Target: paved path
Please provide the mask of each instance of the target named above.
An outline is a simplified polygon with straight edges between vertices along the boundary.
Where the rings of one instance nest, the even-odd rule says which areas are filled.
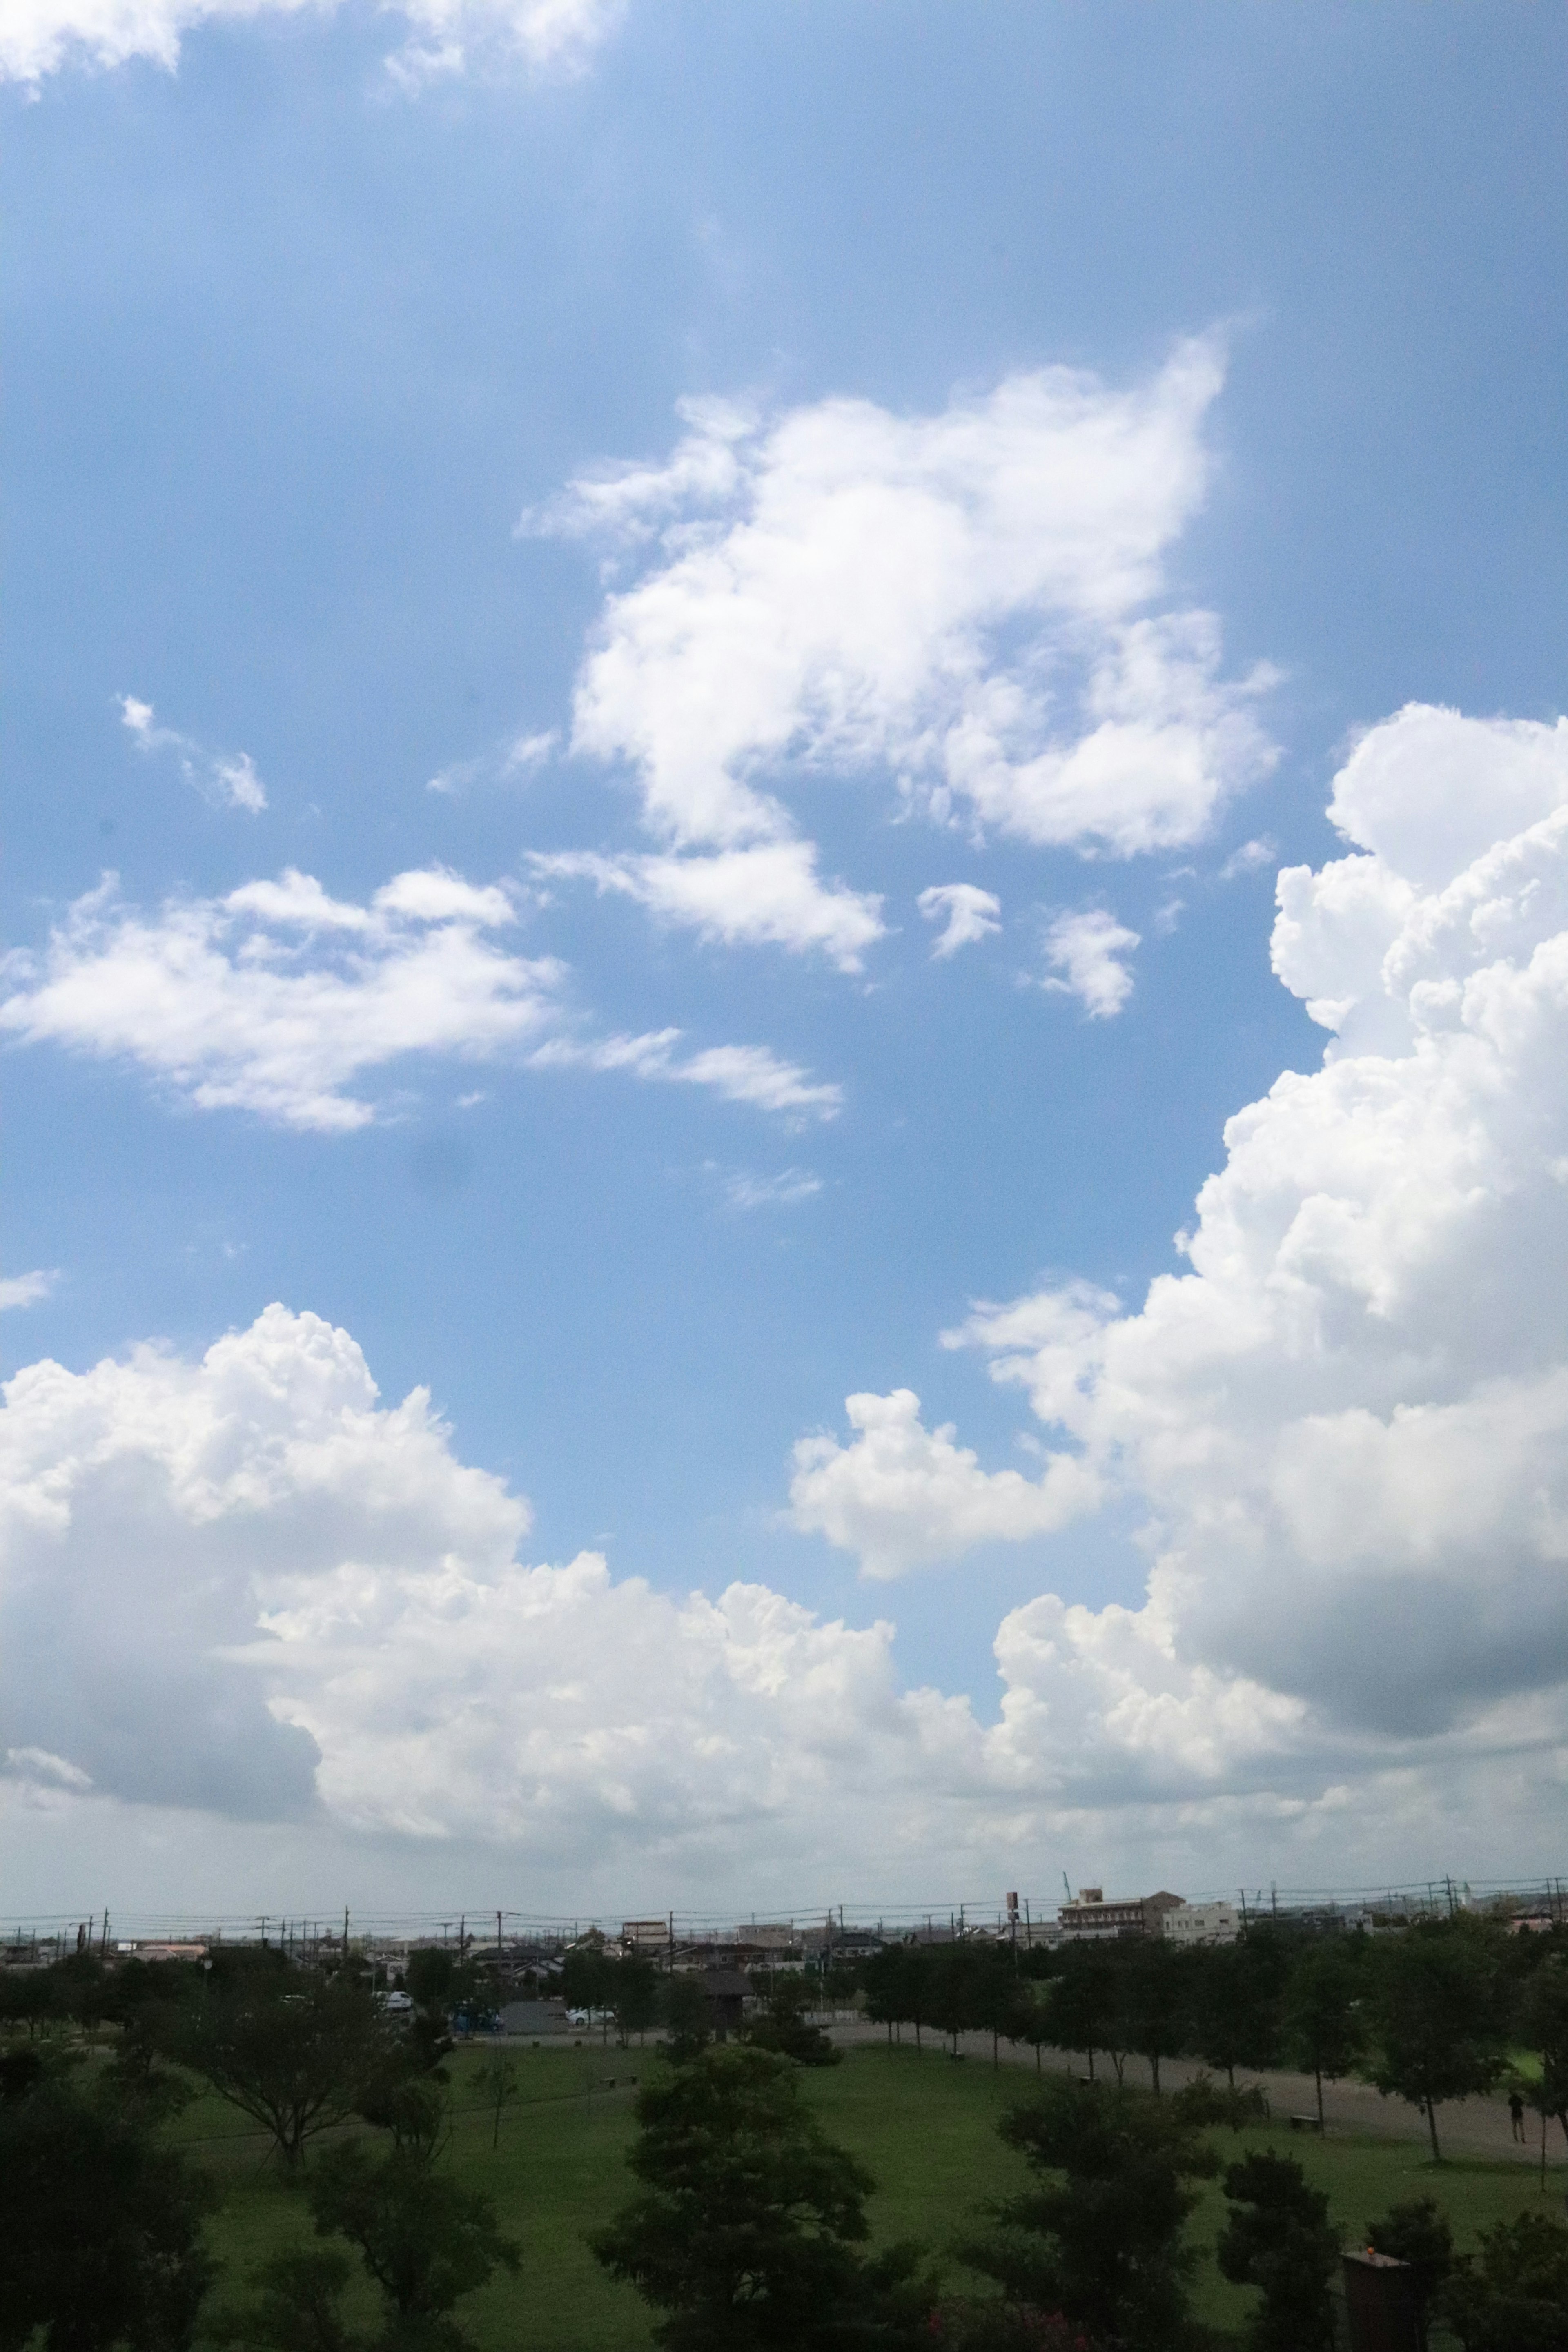
[[[1506,2099],[1478,2097],[1440,2105],[1436,2120],[1444,2155],[1467,2155],[1540,2164],[1540,2118],[1526,2111],[1526,2145],[1514,2140]],[[1426,2116],[1401,2100],[1384,2097],[1368,2084],[1349,2081],[1324,2084],[1324,2116],[1329,2136],[1339,2132],[1426,2144]],[[1317,2113],[1313,2078],[1283,2072],[1258,2074],[1238,2073],[1238,2084],[1262,2083],[1276,2121]],[[828,2029],[833,2041],[849,2044],[886,2040],[886,2027],[837,2022]],[[1162,2087],[1175,2089],[1201,2070],[1194,2062],[1171,2060],[1162,2063]],[[958,2044],[967,2060],[989,2063],[993,2054],[989,2034],[962,2034]],[[1000,2063],[1035,2069],[1035,2053],[1026,2045],[1001,2042]],[[1041,2053],[1045,2071],[1083,2074],[1083,2060],[1047,2050]],[[1125,2080],[1142,2087],[1151,2086],[1148,2063],[1130,2055],[1125,2063]],[[1564,2145],[1559,2126],[1549,2124],[1548,2158],[1554,2166],[1563,2161]],[[934,2055],[949,2047],[943,2038],[928,2029],[922,2036],[925,2050]],[[1109,2074],[1110,2062],[1097,2058],[1097,2072]],[[913,2039],[906,2027],[903,2041]]]

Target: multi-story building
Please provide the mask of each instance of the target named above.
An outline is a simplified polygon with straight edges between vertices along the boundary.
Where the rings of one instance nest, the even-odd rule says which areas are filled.
[[[1164,1890],[1143,1897],[1106,1900],[1100,1887],[1080,1888],[1077,1898],[1059,1906],[1058,1924],[1065,1940],[1074,1942],[1159,1936],[1163,1917],[1172,1910],[1184,1907],[1183,1897]]]

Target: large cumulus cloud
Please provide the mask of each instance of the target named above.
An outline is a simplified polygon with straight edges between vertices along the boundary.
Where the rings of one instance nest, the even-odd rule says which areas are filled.
[[[1226,1161],[1200,1191],[1184,1272],[1159,1277],[1131,1314],[1079,1285],[977,1309],[949,1343],[977,1348],[1083,1462],[1082,1503],[1103,1486],[1144,1498],[1153,1561],[1143,1610],[1090,1612],[1047,1597],[1006,1622],[998,1655],[1062,1738],[1089,1692],[1110,1751],[1163,1761],[1171,1787],[1324,1787],[1338,1775],[1532,1755],[1550,1779],[1563,1756],[1568,1633],[1568,726],[1483,721],[1414,706],[1364,735],[1336,780],[1331,813],[1348,853],[1322,867],[1281,873],[1273,963],[1331,1038],[1320,1070],[1287,1073],[1226,1128]],[[886,1512],[871,1400],[859,1399],[851,1444],[818,1442],[797,1475],[796,1512],[820,1527],[816,1490],[831,1477],[842,1529],[878,1573],[963,1549],[963,1528],[924,1524],[912,1542]],[[1005,1535],[1000,1509],[987,1516],[973,1469],[962,1502],[968,1525]],[[1215,1741],[1205,1759],[1194,1727],[1206,1720]],[[928,1520],[945,1497],[928,1481]]]

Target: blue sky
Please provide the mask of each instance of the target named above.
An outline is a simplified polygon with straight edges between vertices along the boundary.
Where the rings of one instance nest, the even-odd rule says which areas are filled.
[[[1540,1276],[1499,1235],[1521,1218],[1552,1255],[1553,1109],[1526,1150],[1498,1105],[1539,1100],[1529,1055],[1475,1092],[1348,1009],[1367,982],[1352,882],[1377,919],[1433,899],[1568,799],[1558,712],[1565,532],[1563,31],[1549,11],[781,5],[4,12],[8,1264],[12,1430],[3,1822],[19,1900],[453,1899],[500,1874],[539,1906],[824,1900],[1184,1872],[1195,1886],[1542,1867],[1563,1747],[1549,1335],[1522,1360]],[[1310,1433],[1492,1412],[1506,1384],[1538,1512],[1360,1551],[1292,1631],[1262,1599],[1345,1547],[1307,1537],[1281,1499]],[[1180,1256],[1226,1123],[1283,1073],[1361,1061],[1360,1125],[1332,1168],[1282,1134],[1268,1182],[1211,1201],[1212,1258]],[[566,1606],[540,1685],[531,1635],[419,1678],[408,1622],[459,1570],[470,1612],[601,1552],[607,1583]],[[638,1716],[637,1663],[739,1581],[796,1629],[764,1671],[731,1625],[720,1696],[700,1677],[675,1717]],[[429,1486],[406,1502],[421,1538],[388,1536],[389,1414],[429,1390]],[[1409,1653],[1382,1712],[1348,1692],[1334,1643],[1365,1611]],[[1351,1202],[1378,1239],[1342,1297],[1296,1235]],[[1150,1283],[1184,1275],[1222,1372],[1157,1347]],[[1441,1202],[1434,1119],[1492,1154]],[[1069,1704],[1041,1596],[1084,1606]],[[243,1397],[217,1405],[207,1349],[253,1338]],[[945,1345],[979,1301],[1035,1303],[1024,1340],[993,1322]],[[1311,1291],[1314,1337],[1253,1327]],[[1390,1055],[1420,1104],[1368,1111]],[[826,1853],[812,1827],[826,1786],[851,1790]],[[1281,868],[1316,871],[1275,940]],[[320,1560],[296,1591],[289,1545],[310,1521]],[[1336,1456],[1349,1525],[1378,1513]],[[1430,870],[1408,845],[1431,829],[1460,845]]]

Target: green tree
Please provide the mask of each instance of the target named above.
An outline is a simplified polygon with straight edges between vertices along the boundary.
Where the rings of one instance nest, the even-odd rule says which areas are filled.
[[[840,2063],[843,2053],[836,2048],[823,2031],[805,2018],[806,1991],[803,1978],[793,1971],[775,1979],[764,2011],[747,2029],[746,2039],[752,2046],[767,2050],[806,2066],[828,2066]]]
[[[390,2341],[413,2341],[421,2329],[442,2340],[433,2324],[446,2321],[455,2303],[486,2284],[498,2265],[516,2271],[520,2249],[500,2231],[489,2199],[463,2188],[421,2155],[395,2147],[376,2154],[357,2137],[336,2144],[323,2153],[308,2185],[308,2200],[319,2233],[342,2236],[353,2245],[387,2302]],[[447,2325],[444,2340],[462,2341]]]
[[[673,2065],[684,2065],[697,2058],[711,2040],[711,2017],[701,1979],[690,1972],[674,1971],[667,1978],[661,1990],[660,2012],[666,2030],[666,2054]]]
[[[1424,1922],[1388,1937],[1371,1955],[1371,2023],[1374,2052],[1369,2074],[1381,2093],[1400,2096],[1426,2114],[1434,2161],[1441,2161],[1436,2119],[1436,2106],[1448,2100],[1483,2093],[1493,2085],[1504,2063],[1505,2032],[1497,1937],[1480,1923],[1462,1916],[1447,1922]]]
[[[1297,1957],[1287,1985],[1284,2008],[1284,2047],[1290,2060],[1314,2076],[1320,2133],[1324,2128],[1323,2078],[1336,2080],[1348,2074],[1364,2051],[1364,2029],[1361,2008],[1362,1975],[1357,1954],[1341,1938],[1305,1946]]]
[[[1162,2061],[1181,2052],[1188,2034],[1191,1973],[1186,1956],[1160,1936],[1141,1939],[1130,1948],[1121,1965],[1121,1995],[1128,2046],[1149,2062],[1153,2093],[1160,2096]]]
[[[628,2161],[643,2189],[592,2242],[596,2258],[615,2275],[631,2282],[658,2312],[655,2337],[668,2352],[890,2352],[927,2342],[931,2297],[908,2249],[868,2259],[859,2250],[869,2233],[863,2207],[874,2183],[852,2156],[829,2143],[799,2095],[800,2075],[786,2061],[745,2046],[706,2053],[639,2093],[637,2110],[641,2131]]]
[[[199,2075],[221,2096],[268,2131],[289,2169],[299,2166],[310,2138],[346,2118],[385,2053],[386,2032],[370,1993],[351,1982],[250,1971],[227,1985],[216,1981],[207,1998],[175,2010],[167,2021],[167,2053]]]
[[[1231,1944],[1202,1948],[1192,1955],[1191,2031],[1193,2047],[1206,2065],[1222,2070],[1234,2091],[1237,2066],[1262,2068],[1274,2063],[1279,2024],[1279,1975],[1278,1943],[1263,1931],[1252,1928]]]
[[[0,2234],[0,2352],[41,2346],[47,2352],[182,2352],[189,2345],[214,2270],[202,2244],[202,2222],[216,2199],[208,2182],[189,2169],[177,2152],[157,2146],[148,2116],[87,2093],[66,2072],[35,2063],[30,2069],[10,2065],[0,2084],[0,2189],[5,2223]]]
[[[489,2109],[492,2118],[492,2149],[498,2147],[500,2121],[505,2106],[520,2095],[520,2087],[515,2062],[506,2052],[497,2049],[489,2052],[476,2071],[475,2081],[483,2105]]]
[[[1216,2247],[1217,2264],[1226,2279],[1260,2289],[1260,2302],[1250,2321],[1245,2342],[1252,2352],[1332,2352],[1334,2327],[1329,2284],[1340,2258],[1338,2235],[1329,2224],[1329,2198],[1310,2187],[1297,2160],[1268,2151],[1256,2151],[1226,2169],[1223,2186],[1231,2210]]]
[[[1118,1990],[1112,1964],[1107,1952],[1093,1947],[1069,1949],[1063,1954],[1058,1973],[1049,1982],[1049,2012],[1052,2047],[1086,2055],[1090,2082],[1094,2081],[1096,2051],[1110,2052],[1117,2029]]]
[[[1465,2352],[1568,2352],[1568,2230],[1543,2215],[1530,2212],[1480,2232],[1478,2257],[1461,2259],[1436,2298],[1436,2311],[1458,2336]]]
[[[1410,2265],[1419,2316],[1421,2352],[1426,2352],[1428,2321],[1434,2303],[1455,2267],[1452,2225],[1433,2199],[1426,2197],[1398,2204],[1367,2228],[1367,2242],[1373,2251]]]
[[[637,1954],[627,1954],[616,1964],[612,1997],[619,2041],[624,2048],[634,2032],[640,2042],[657,2020],[658,2011],[658,1977],[651,1962]]]
[[[1183,2235],[1198,2197],[1186,2184],[1216,2171],[1216,2160],[1205,2141],[1169,2109],[1121,2088],[1068,2081],[1048,2084],[1035,2100],[1010,2110],[999,2127],[1004,2140],[1022,2153],[1037,2180],[1026,2192],[987,2208],[997,2231],[963,2242],[962,2260],[998,2282],[1009,2301],[1041,2313],[1058,2312],[1106,2335],[1172,2352],[1192,2337],[1187,2283],[1196,2257]]]
[[[1545,2117],[1555,2116],[1568,2138],[1568,1957],[1560,1953],[1550,1956],[1529,1978],[1518,2006],[1518,2031],[1526,2047],[1540,2057],[1540,2075],[1528,2088],[1529,2102],[1542,2116],[1542,2182],[1545,2188]]]

